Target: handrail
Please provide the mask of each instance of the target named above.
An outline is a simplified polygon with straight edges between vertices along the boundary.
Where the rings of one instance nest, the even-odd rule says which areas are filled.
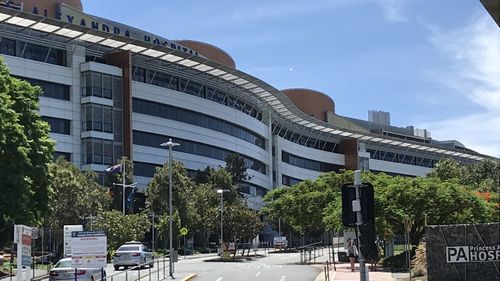
[[[297,250],[300,250],[312,247],[323,244],[325,242],[321,241],[320,241],[306,245],[302,245],[304,246],[297,247]]]
[[[146,265],[150,265],[151,263],[152,262],[147,262],[131,267],[128,268],[124,270],[105,277],[101,280],[109,280],[113,281],[114,277],[116,277],[125,274],[125,280],[128,280],[128,275],[132,276],[132,270],[136,270],[137,274],[133,274],[137,276],[137,279],[133,279],[136,280],[142,280],[140,279],[148,276],[152,276],[152,273],[158,272],[158,275],[160,270],[164,270],[165,266],[165,260],[171,256],[168,254],[162,256],[154,257],[152,263],[155,264],[156,262],[156,267],[153,271],[151,266],[149,266],[148,271],[149,272],[145,273],[141,278],[141,268],[145,266]],[[160,260],[163,264],[163,266],[161,269],[160,266]],[[165,276],[165,271],[164,274]]]

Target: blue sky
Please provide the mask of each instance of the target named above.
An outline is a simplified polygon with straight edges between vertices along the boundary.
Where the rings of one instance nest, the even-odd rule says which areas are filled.
[[[267,0],[237,1],[149,0],[145,1],[115,0],[82,0],[85,12],[127,24],[162,36],[168,39],[188,39],[206,42],[222,48],[234,58],[238,69],[257,77],[279,89],[292,88],[311,88],[328,94],[335,101],[337,114],[366,120],[368,110],[381,110],[390,112],[392,125],[404,127],[411,125],[430,130],[433,138],[440,140],[456,139],[480,153],[500,157],[500,30],[478,0],[301,0],[271,1]]]

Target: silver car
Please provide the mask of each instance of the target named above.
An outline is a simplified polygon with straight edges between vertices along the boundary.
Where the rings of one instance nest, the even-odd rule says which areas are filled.
[[[63,258],[56,263],[53,269],[50,270],[49,275],[49,281],[56,281],[69,280],[67,281],[75,280],[75,270],[72,266],[71,258]],[[106,277],[106,272],[99,268],[77,268],[76,270],[77,280],[84,281],[96,281],[101,280],[101,272],[104,272],[103,276]]]
[[[139,242],[133,241],[132,242],[128,242],[118,248],[113,257],[113,265],[115,270],[119,270],[120,266],[123,266],[126,270],[128,267],[141,265],[143,266],[147,264],[150,268],[154,266],[154,258],[152,252],[143,244]]]

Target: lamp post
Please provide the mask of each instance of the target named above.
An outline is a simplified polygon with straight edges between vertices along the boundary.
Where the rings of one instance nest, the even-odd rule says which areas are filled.
[[[221,194],[221,201],[220,199],[221,205],[221,214],[220,231],[220,244],[221,250],[222,252],[223,242],[223,194],[224,192],[228,192],[231,190],[227,189],[217,189],[217,193]]]
[[[168,164],[169,170],[169,249],[170,247],[169,254],[169,274],[172,279],[173,279],[173,261],[172,257],[173,257],[172,235],[172,212],[173,214],[172,196],[172,147],[180,145],[180,144],[172,142],[172,138],[169,138],[169,141],[161,144],[161,146],[168,146],[169,150],[169,160]]]

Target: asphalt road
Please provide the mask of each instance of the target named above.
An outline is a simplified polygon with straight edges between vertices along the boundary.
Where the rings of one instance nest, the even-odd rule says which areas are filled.
[[[231,280],[246,281],[313,281],[320,271],[308,265],[300,265],[294,264],[299,261],[299,254],[273,254],[273,255],[259,259],[255,261],[222,263],[220,262],[203,262],[203,260],[198,259],[183,261],[176,264],[176,268],[184,273],[188,270],[199,275],[193,280],[198,281],[231,281]]]
[[[198,275],[192,281],[229,281],[233,280],[246,281],[313,281],[319,273],[318,269],[308,265],[298,265],[299,258],[299,254],[291,253],[289,254],[273,254],[253,261],[239,262],[205,262],[204,260],[216,257],[213,255],[192,256],[187,259],[179,256],[179,260],[174,266],[174,276],[177,281],[193,273]],[[146,280],[167,280],[163,278],[164,274],[168,277],[168,260],[166,260],[164,268],[162,259],[159,264],[157,259],[153,268],[137,269],[115,271],[111,263],[106,269],[107,276],[106,280],[117,281]]]

